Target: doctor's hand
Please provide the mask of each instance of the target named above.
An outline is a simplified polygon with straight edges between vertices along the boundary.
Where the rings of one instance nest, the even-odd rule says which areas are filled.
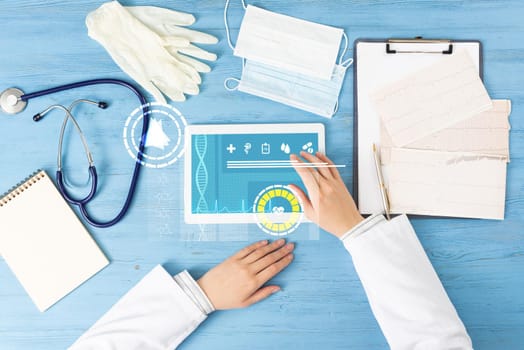
[[[270,243],[266,240],[257,242],[244,248],[215,267],[210,270],[204,275],[197,282],[217,310],[221,310],[246,307],[264,299],[281,289],[277,285],[262,286],[289,265],[293,259],[294,243],[285,244],[285,239],[280,239]]]
[[[304,192],[302,189],[295,185],[290,185],[301,200],[304,207],[304,212],[309,219],[319,225],[323,229],[339,238],[361,221],[363,220],[355,204],[338,171],[335,167],[311,167],[299,166],[305,163],[300,158],[295,155],[291,155],[290,160],[295,163],[294,167],[306,187],[309,197]],[[300,155],[310,163],[326,163],[329,165],[335,165],[328,157],[318,151],[316,156],[302,151]]]

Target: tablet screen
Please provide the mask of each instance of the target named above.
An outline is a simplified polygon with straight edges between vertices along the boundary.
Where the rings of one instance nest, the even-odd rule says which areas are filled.
[[[295,184],[303,188],[302,182],[289,162],[289,154],[297,154],[301,151],[316,153],[319,149],[319,134],[314,132],[296,133],[287,133],[225,134],[191,134],[191,208],[192,214],[242,214],[253,213],[253,206],[259,193],[270,186]]]

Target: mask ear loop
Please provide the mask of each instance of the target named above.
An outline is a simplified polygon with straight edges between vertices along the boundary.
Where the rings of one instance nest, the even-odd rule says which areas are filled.
[[[354,62],[353,58],[349,58],[345,60],[341,63],[339,64],[345,68],[349,68],[353,63]]]
[[[240,80],[236,78],[231,77],[224,79],[224,88],[228,91],[234,91],[238,90],[240,84]],[[243,57],[242,60],[242,76],[243,74],[246,60]],[[230,82],[233,82],[237,84],[233,86],[231,86]]]
[[[353,58],[349,58],[343,61],[342,60],[345,54],[347,53],[348,49],[349,41],[347,36],[345,32],[343,32],[344,43],[344,47],[340,56],[338,63],[338,65],[344,68],[345,69],[349,68],[353,63],[354,62]],[[337,98],[337,100],[332,115],[336,114],[338,111],[339,106],[339,102]]]
[[[229,27],[227,20],[227,13],[229,5],[230,0],[226,0],[225,6],[224,8],[223,17],[226,33],[227,40],[229,47],[233,50],[235,49],[233,44],[231,40],[230,32]],[[241,3],[244,10],[248,9],[245,3],[244,0],[241,0]]]
[[[344,65],[343,64],[342,60],[344,56],[347,52],[349,43],[348,38],[345,32],[342,33],[344,40],[344,47],[341,54],[339,58],[338,64],[340,65]],[[346,62],[345,60],[344,62]]]
[[[343,32],[344,43],[344,47],[341,54],[339,59],[338,64],[339,65],[345,68],[346,68],[350,67],[353,63],[353,58],[349,58],[343,61],[342,60],[345,54],[347,53],[348,49],[349,41],[347,36],[345,32]]]
[[[229,27],[227,20],[227,13],[229,5],[230,0],[226,0],[224,9],[223,16],[228,46],[234,51],[235,48],[231,40],[231,37]],[[240,82],[238,78],[229,77],[224,80],[224,88],[228,91],[234,91],[238,89]],[[244,0],[241,0],[241,3],[244,10],[248,9]],[[245,64],[245,59],[242,59],[242,71],[244,70]],[[237,84],[234,86],[230,86],[229,82],[234,82]]]
[[[334,108],[332,116],[336,114],[338,111],[339,103],[338,99],[337,101]]]
[[[228,91],[235,91],[237,90],[240,83],[240,80],[236,78],[231,77],[224,79],[224,88]],[[237,84],[234,86],[230,86],[230,82],[233,82]]]

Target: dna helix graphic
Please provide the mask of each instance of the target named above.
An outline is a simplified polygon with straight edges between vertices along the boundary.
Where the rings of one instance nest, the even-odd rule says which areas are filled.
[[[205,198],[205,193],[207,189],[208,183],[208,173],[206,165],[204,161],[207,151],[207,135],[196,135],[194,142],[195,149],[195,153],[198,159],[197,167],[195,176],[195,180],[196,188],[199,194],[199,198],[197,203],[197,207],[196,209],[197,213],[208,213],[208,204]]]

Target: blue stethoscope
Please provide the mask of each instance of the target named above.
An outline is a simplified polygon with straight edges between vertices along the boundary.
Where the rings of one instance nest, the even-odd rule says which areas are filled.
[[[56,178],[58,189],[66,200],[72,204],[78,206],[81,214],[88,223],[96,227],[105,228],[112,226],[120,221],[126,214],[130,206],[136,187],[140,171],[143,158],[146,138],[149,125],[149,110],[145,97],[132,85],[124,81],[116,79],[94,79],[60,86],[28,94],[24,94],[20,89],[14,88],[9,88],[0,94],[0,107],[5,113],[12,114],[19,113],[25,109],[28,100],[39,97],[67,90],[88,86],[106,84],[119,85],[127,88],[133,92],[139,100],[142,107],[143,119],[141,138],[138,152],[129,190],[124,205],[118,214],[111,220],[105,222],[94,219],[89,213],[87,209],[87,204],[92,200],[96,193],[98,184],[98,178],[96,168],[90,151],[83,133],[72,113],[73,108],[80,103],[84,103],[96,105],[102,109],[107,108],[107,103],[103,102],[97,102],[84,99],[76,100],[67,108],[61,105],[53,105],[32,117],[35,122],[41,120],[46,114],[52,110],[57,109],[64,111],[66,115],[62,124],[59,141]],[[75,128],[78,132],[82,142],[89,166],[89,172],[91,183],[91,188],[89,193],[83,198],[79,199],[72,196],[67,189],[64,181],[65,177],[62,167],[62,147],[65,130],[69,119],[73,122]]]

